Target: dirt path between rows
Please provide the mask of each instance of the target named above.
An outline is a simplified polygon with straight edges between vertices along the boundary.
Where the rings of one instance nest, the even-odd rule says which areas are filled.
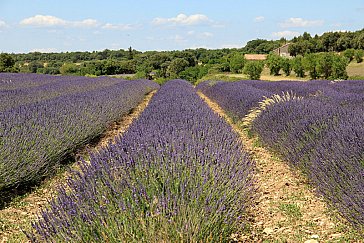
[[[62,172],[47,180],[38,188],[29,194],[22,197],[15,198],[10,206],[0,211],[0,243],[9,242],[28,242],[24,234],[21,229],[27,230],[31,228],[31,223],[36,217],[37,212],[46,205],[48,200],[54,196],[57,186],[63,184],[69,173],[69,169],[75,169],[78,163],[74,163]],[[137,118],[147,106],[156,91],[153,91],[146,95],[142,102],[136,107],[130,111],[128,115],[122,117],[118,122],[114,122],[100,138],[95,144],[86,145],[76,156],[76,158],[83,157],[87,159],[88,151],[95,151],[100,149],[115,141],[115,137],[124,133],[128,128],[135,118]]]
[[[225,119],[241,137],[245,149],[256,163],[256,179],[259,187],[258,194],[258,199],[251,212],[252,216],[251,228],[243,235],[236,235],[235,240],[241,242],[304,242],[308,243],[321,242],[363,242],[358,234],[352,231],[342,219],[334,218],[332,213],[326,206],[325,202],[319,197],[315,193],[313,188],[309,186],[307,181],[303,176],[289,168],[288,163],[281,160],[266,149],[257,143],[257,138],[249,138],[240,125],[232,121],[218,105],[200,92],[197,92],[200,96],[211,108],[216,113]]]

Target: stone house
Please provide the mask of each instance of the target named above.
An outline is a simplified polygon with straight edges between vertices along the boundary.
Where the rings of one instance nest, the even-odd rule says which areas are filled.
[[[289,48],[290,43],[288,43],[272,51],[275,53],[280,56],[285,57],[291,57],[291,56],[288,50]]]

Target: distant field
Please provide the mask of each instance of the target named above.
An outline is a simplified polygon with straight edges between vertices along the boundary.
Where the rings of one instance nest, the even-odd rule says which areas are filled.
[[[266,66],[263,70],[261,77],[261,80],[274,81],[287,80],[291,80],[306,81],[310,79],[308,77],[302,78],[297,78],[293,72],[291,75],[287,76],[284,74],[282,74],[278,76],[270,75],[270,71]],[[245,79],[249,79],[247,75],[243,74],[228,74],[229,77],[240,78]]]
[[[347,68],[347,72],[350,79],[350,77],[355,77],[359,79],[364,79],[364,62],[360,63],[357,63],[354,61],[350,63]]]
[[[305,81],[309,80],[309,77],[307,76],[304,78],[300,78],[296,77],[294,73],[292,71],[292,75],[287,76],[281,72],[281,75],[277,76],[270,75],[269,69],[266,66],[263,70],[261,77],[261,80],[274,81],[286,80]],[[348,72],[349,79],[364,79],[364,62],[360,63],[356,63],[355,60],[348,65],[347,70],[347,74]],[[243,74],[230,74],[224,73],[226,74],[219,73],[221,74],[217,74],[221,80],[222,75],[232,79],[249,79],[247,75]]]

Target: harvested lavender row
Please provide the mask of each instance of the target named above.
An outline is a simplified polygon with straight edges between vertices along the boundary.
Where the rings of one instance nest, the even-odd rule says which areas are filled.
[[[39,220],[34,225],[34,234],[28,233],[29,238],[35,241],[61,242],[65,241],[84,242],[228,242],[231,234],[243,229],[246,220],[245,215],[255,195],[255,187],[253,183],[253,170],[254,166],[245,153],[238,136],[224,120],[214,113],[200,98],[190,84],[182,80],[173,80],[162,86],[137,121],[133,123],[125,134],[107,148],[96,154],[91,154],[91,163],[80,163],[81,172],[75,172],[67,184],[68,190],[60,187],[58,197],[51,201],[49,207],[41,212]]]
[[[149,91],[156,89],[158,85],[150,81],[123,81],[110,86],[74,94],[68,94],[54,98],[16,107],[0,113],[0,190],[37,182],[46,176],[68,155],[76,149],[102,133],[109,124],[127,113],[138,104]]]

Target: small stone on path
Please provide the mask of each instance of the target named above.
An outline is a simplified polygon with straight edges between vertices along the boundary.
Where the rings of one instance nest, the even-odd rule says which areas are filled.
[[[265,228],[263,231],[263,233],[269,234],[268,235],[273,233],[275,231],[271,228]]]
[[[307,240],[303,243],[318,243],[318,241],[313,239],[309,239],[311,240]]]

